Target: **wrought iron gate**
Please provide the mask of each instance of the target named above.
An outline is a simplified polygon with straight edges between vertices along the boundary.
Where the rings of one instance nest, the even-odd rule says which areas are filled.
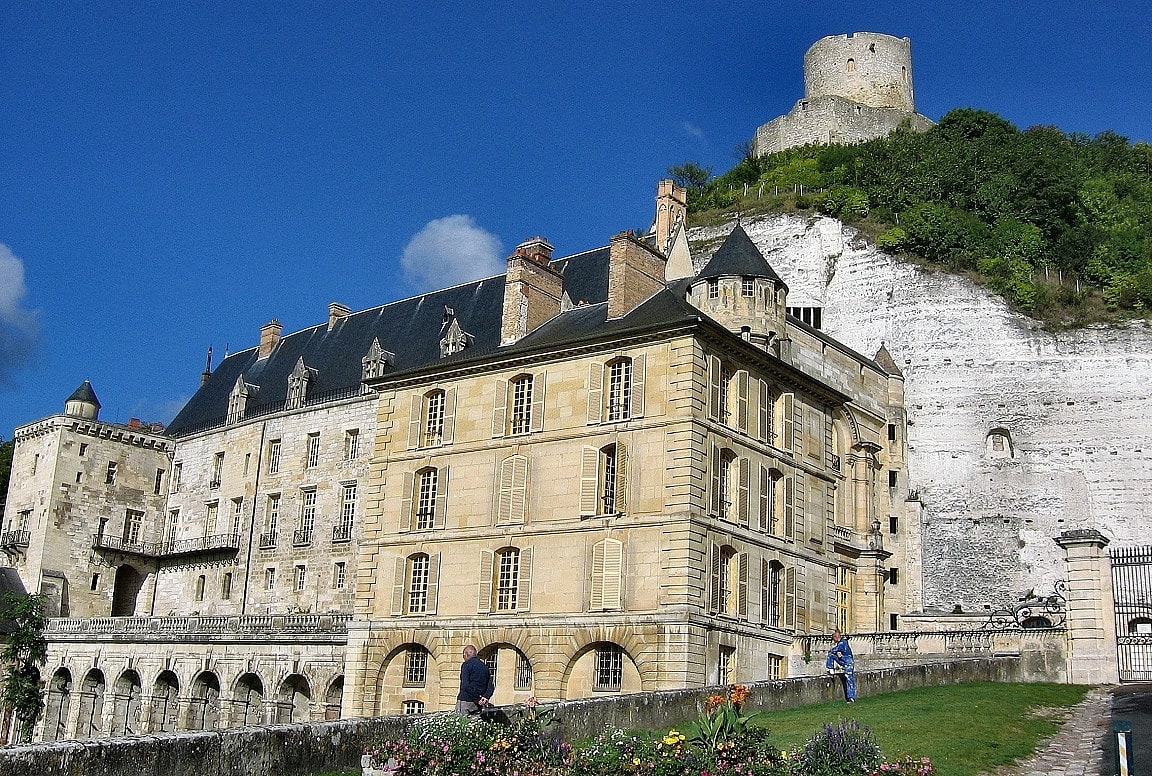
[[[1125,682],[1152,682],[1152,545],[1143,547],[1115,548],[1110,551],[1120,681]]]

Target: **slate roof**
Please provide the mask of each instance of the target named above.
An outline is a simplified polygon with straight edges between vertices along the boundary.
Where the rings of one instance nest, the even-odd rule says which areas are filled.
[[[880,347],[875,356],[874,360],[887,374],[902,377],[904,376],[902,372],[885,346],[886,345],[882,342]]]
[[[255,347],[231,355],[223,361],[166,428],[166,433],[175,437],[215,425],[225,420],[229,394],[240,376],[251,386],[247,408],[249,414],[263,406],[282,404],[287,396],[288,377],[300,359],[315,372],[308,390],[309,399],[357,391],[362,379],[362,360],[374,339],[395,356],[387,374],[394,375],[434,364],[489,355],[499,348],[505,281],[503,274],[353,313],[337,320],[330,331],[327,322],[283,337],[270,355],[261,360]],[[605,247],[556,260],[552,264],[563,276],[565,293],[575,305],[584,300],[590,308],[607,300],[609,248]],[[451,308],[462,329],[473,337],[470,347],[460,354],[441,359],[440,344],[446,308]],[[578,308],[579,313],[561,326],[551,329],[558,335],[581,328],[576,322],[585,320],[584,308]],[[540,328],[531,342],[539,342]]]
[[[697,279],[706,279],[724,276],[765,277],[787,287],[782,280],[770,266],[763,255],[739,223],[738,223],[713,256],[697,275]]]
[[[97,398],[89,380],[85,380],[66,400],[66,403],[76,401],[94,404],[98,409],[101,405]]]

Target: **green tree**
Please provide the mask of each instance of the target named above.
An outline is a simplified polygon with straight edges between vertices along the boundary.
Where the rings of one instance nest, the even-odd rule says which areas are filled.
[[[17,740],[26,742],[45,708],[40,683],[40,669],[47,659],[47,641],[43,635],[46,624],[43,595],[20,595],[8,590],[0,601],[0,621],[8,621],[13,628],[0,655],[0,666],[4,671],[3,685],[0,691],[0,699],[7,708],[11,709],[18,723]]]
[[[667,172],[676,184],[686,189],[690,192],[704,187],[712,176],[712,169],[704,167],[692,161],[686,161],[685,163],[667,168]]]
[[[0,442],[0,515],[3,511],[2,508],[6,500],[10,477],[13,453],[15,444],[14,440],[10,440],[6,442]]]

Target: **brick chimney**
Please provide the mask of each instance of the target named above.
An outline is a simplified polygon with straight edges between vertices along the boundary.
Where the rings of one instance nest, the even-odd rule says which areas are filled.
[[[612,236],[610,244],[608,299],[608,320],[624,316],[664,287],[665,261],[661,254],[629,230]]]
[[[670,247],[669,241],[677,227],[685,224],[687,214],[686,197],[687,191],[684,187],[678,186],[670,179],[665,179],[658,182],[658,191],[656,199],[656,215],[654,228],[655,238],[655,246],[661,253],[668,254]]]
[[[258,354],[258,358],[263,358],[269,355],[274,349],[280,340],[283,326],[275,319],[273,319],[260,328],[260,341]]]
[[[351,311],[348,307],[338,302],[333,302],[328,305],[329,315],[327,328],[330,332],[335,325],[336,321],[349,315]]]
[[[551,265],[552,247],[543,237],[535,237],[520,244],[508,259],[501,329],[501,345],[512,344],[560,312],[563,293],[563,278]]]

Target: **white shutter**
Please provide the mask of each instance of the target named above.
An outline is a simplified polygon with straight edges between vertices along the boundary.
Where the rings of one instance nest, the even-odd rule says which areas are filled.
[[[436,495],[436,503],[433,518],[433,527],[437,529],[444,529],[446,522],[446,518],[448,495],[449,468],[445,466],[437,470]]]
[[[408,438],[408,449],[414,449],[420,447],[422,429],[423,411],[423,396],[419,395],[411,396],[410,418]]]
[[[719,420],[722,410],[721,384],[721,371],[722,367],[720,359],[715,356],[708,356],[709,405],[708,410],[708,418],[715,420]]]
[[[804,453],[804,440],[805,436],[804,415],[804,406],[802,402],[798,401],[793,397],[794,416],[793,421],[793,436],[790,449],[799,455]]]
[[[783,627],[790,628],[794,628],[796,621],[795,617],[796,601],[796,583],[795,566],[790,566],[785,571],[783,583],[785,591],[784,598]]]
[[[638,418],[644,416],[645,400],[645,379],[646,357],[643,353],[632,358],[632,374],[631,397],[629,411],[630,418]]]
[[[748,619],[748,552],[740,552],[738,558],[738,572],[737,607],[738,605],[737,617],[741,619]]]
[[[721,508],[720,502],[721,498],[721,475],[720,468],[722,463],[721,458],[721,452],[719,446],[713,443],[711,454],[710,493],[709,514],[719,517]]]
[[[513,458],[509,457],[500,463],[497,487],[497,523],[502,524],[510,522],[512,513],[512,494],[514,486],[514,468],[512,464]]]
[[[495,390],[493,414],[493,437],[504,437],[506,433],[507,418],[508,380],[497,380],[495,386]]]
[[[510,506],[508,518],[511,522],[523,524],[526,520],[527,498],[528,458],[522,456],[514,456],[511,460],[511,483]]]
[[[543,425],[545,406],[545,394],[546,372],[540,372],[533,375],[532,398],[530,413],[530,432],[538,432],[543,429]]]
[[[590,592],[589,611],[603,610],[604,606],[605,566],[605,552],[607,539],[595,544],[592,549],[591,586]]]
[[[491,612],[494,553],[489,550],[481,550],[481,556],[478,598],[478,613],[485,614]]]
[[[391,615],[398,616],[404,614],[404,601],[407,581],[406,577],[407,565],[406,557],[397,557],[395,564],[395,571]]]
[[[768,468],[762,464],[760,465],[759,488],[759,506],[758,527],[760,531],[767,531],[769,523],[771,506],[771,480]]]
[[[438,578],[440,566],[440,553],[429,554],[429,568],[426,610],[428,614],[436,614],[438,598]]]
[[[710,568],[711,584],[709,609],[711,613],[719,613],[721,609],[720,592],[721,594],[721,578],[722,568],[721,556],[722,550],[720,545],[714,542],[711,544],[711,564]]]
[[[736,375],[737,405],[737,409],[736,426],[739,431],[747,433],[749,429],[749,373],[745,370],[739,370]]]
[[[789,539],[794,538],[794,485],[792,476],[785,476],[783,480],[784,493],[783,498],[783,537]]]
[[[792,503],[793,525],[792,536],[797,540],[803,540],[807,534],[807,515],[805,495],[805,484],[803,479],[795,475],[792,479]]]
[[[627,444],[617,441],[616,448],[616,472],[615,509],[618,514],[626,514],[628,510],[629,470],[629,460]]]
[[[602,422],[603,416],[603,383],[605,366],[602,362],[592,362],[589,367],[587,407],[588,413],[588,424],[598,424]]]
[[[410,471],[404,474],[404,481],[401,501],[400,516],[398,526],[399,532],[405,532],[409,530],[413,523],[413,496],[415,484],[415,473]]]
[[[771,399],[771,395],[768,382],[764,380],[759,380],[759,398],[758,415],[759,419],[758,428],[758,438],[765,443],[772,443],[772,419],[773,411]]]
[[[613,539],[606,539],[600,544],[604,545],[603,558],[602,609],[622,609],[622,581],[623,543]]]
[[[794,440],[794,395],[791,393],[781,394],[779,399],[781,409],[780,413],[781,419],[780,435],[777,446],[785,450],[793,450]]]
[[[749,523],[751,466],[749,458],[741,457],[738,461],[738,486],[737,509],[738,520],[741,525],[747,527]]]
[[[446,390],[444,404],[444,416],[443,423],[442,440],[444,444],[449,444],[453,442],[454,436],[454,421],[456,405],[456,386]]]
[[[517,603],[516,611],[529,611],[531,606],[532,561],[533,553],[531,546],[520,550],[519,563],[519,573]]]
[[[597,489],[599,477],[599,452],[596,448],[584,447],[582,453],[581,467],[579,512],[581,516],[594,515],[598,513],[598,496]]]

